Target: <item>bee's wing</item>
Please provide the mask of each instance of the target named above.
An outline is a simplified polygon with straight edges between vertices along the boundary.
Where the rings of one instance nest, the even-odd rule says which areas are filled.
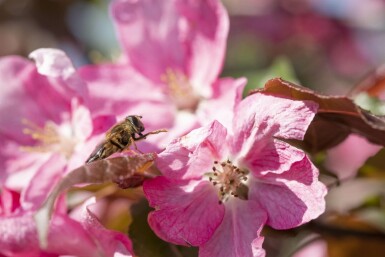
[[[103,141],[95,147],[95,148],[88,158],[86,162],[87,163],[89,163],[97,160],[102,159],[104,158],[105,146],[105,141]]]

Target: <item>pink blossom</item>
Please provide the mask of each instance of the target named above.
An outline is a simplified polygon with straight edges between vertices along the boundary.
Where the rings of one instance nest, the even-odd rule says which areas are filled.
[[[199,257],[214,256],[265,256],[262,246],[263,239],[260,235],[264,223],[276,229],[286,229],[296,227],[317,217],[324,211],[326,188],[318,179],[318,171],[308,158],[304,152],[281,140],[293,139],[302,140],[307,129],[317,110],[317,104],[310,101],[295,101],[268,96],[259,93],[247,97],[236,105],[231,126],[226,127],[217,121],[197,129],[182,137],[171,142],[157,160],[157,166],[164,175],[144,183],[144,191],[150,203],[155,209],[149,216],[148,220],[155,233],[163,239],[175,244],[199,246]]]
[[[325,165],[329,170],[337,175],[339,179],[346,179],[354,177],[357,173],[360,167],[362,167],[368,158],[374,156],[381,148],[381,146],[373,144],[369,142],[364,138],[354,134],[350,135],[341,143],[327,152],[327,157],[325,161]]]
[[[241,83],[243,87],[246,82],[244,79],[237,80],[229,78],[225,79],[218,79],[223,63],[229,26],[228,16],[225,9],[219,0],[204,0],[192,1],[176,0],[156,1],[142,0],[136,1],[116,0],[111,3],[111,14],[115,24],[123,53],[118,63],[89,66],[81,69],[80,74],[89,84],[90,93],[95,100],[92,109],[96,113],[113,113],[124,116],[135,113],[143,116],[144,124],[151,130],[163,127],[168,129],[173,128],[169,135],[155,136],[148,139],[164,143],[178,135],[184,134],[207,120],[212,121],[213,112],[204,104],[206,99],[216,99],[227,98],[230,91],[234,97]],[[223,102],[214,114],[225,113],[233,107]]]
[[[39,49],[30,54],[36,61],[36,65],[32,62],[16,56],[0,58],[0,115],[2,119],[0,126],[0,138],[3,146],[0,150],[0,178],[2,197],[0,212],[0,254],[8,256],[56,256],[60,254],[72,254],[78,256],[111,256],[123,248],[125,256],[131,256],[131,243],[125,235],[104,229],[92,213],[87,211],[83,219],[76,221],[68,217],[65,203],[60,201],[49,225],[47,249],[42,250],[40,246],[33,214],[38,210],[57,181],[67,172],[84,163],[89,154],[104,134],[105,130],[116,120],[109,116],[92,117],[85,103],[87,99],[87,89],[84,82],[78,76],[68,57],[61,51],[53,49]],[[40,222],[48,223],[48,219]]]
[[[48,238],[48,246],[44,249],[40,249],[36,226],[33,218],[34,212],[23,209],[20,194],[14,191],[3,188],[1,193],[0,210],[0,256],[16,256],[21,257],[70,255],[77,256],[114,256],[114,253],[119,253],[123,256],[132,257],[132,248],[130,240],[123,234],[105,229],[99,222],[93,213],[87,207],[89,203],[85,204],[82,208],[82,217],[79,221],[69,218],[65,212],[58,210],[54,213],[49,229]]]
[[[92,118],[89,110],[84,104],[87,97],[87,88],[85,84],[78,76],[71,62],[63,52],[53,49],[40,49],[32,52],[31,57],[36,59],[36,65],[32,62],[16,56],[0,58],[0,82],[1,86],[0,103],[0,115],[2,119],[0,126],[0,137],[2,144],[0,151],[0,167],[2,171],[0,175],[0,183],[11,189],[19,191],[25,187],[34,175],[44,169],[48,169],[53,182],[60,175],[84,163],[88,155],[93,149],[106,129],[116,120],[111,116],[101,116]],[[53,158],[58,160],[52,163]]]
[[[302,248],[297,251],[293,256],[294,257],[310,257],[308,256],[317,257],[327,257],[329,256],[328,251],[328,247],[327,242],[321,239],[318,239],[306,245]]]

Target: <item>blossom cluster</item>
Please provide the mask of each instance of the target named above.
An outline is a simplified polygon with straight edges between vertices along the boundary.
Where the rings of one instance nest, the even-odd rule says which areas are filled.
[[[148,223],[158,237],[173,244],[199,247],[199,256],[264,256],[262,229],[266,225],[276,229],[294,228],[318,217],[325,209],[326,187],[318,180],[319,172],[304,151],[289,144],[288,140],[302,140],[318,109],[318,104],[311,101],[296,101],[258,93],[243,98],[243,91],[247,82],[245,78],[219,78],[224,60],[229,24],[227,12],[219,0],[204,0],[192,1],[176,0],[156,1],[140,0],[136,1],[116,0],[111,3],[111,13],[122,48],[122,55],[117,62],[75,68],[67,55],[59,49],[39,49],[32,52],[29,60],[17,56],[1,57],[0,62],[0,136],[2,143],[0,151],[0,182],[1,188],[0,211],[0,256],[135,256],[132,244],[127,234],[105,228],[92,207],[98,203],[98,198],[91,197],[75,208],[70,208],[64,196],[58,198],[49,224],[47,246],[40,243],[34,216],[56,184],[67,174],[84,163],[88,156],[113,124],[129,115],[141,115],[147,131],[167,128],[168,134],[153,135],[137,143],[141,152],[158,152],[155,164],[161,175],[144,182],[143,191],[153,211],[149,214]]]

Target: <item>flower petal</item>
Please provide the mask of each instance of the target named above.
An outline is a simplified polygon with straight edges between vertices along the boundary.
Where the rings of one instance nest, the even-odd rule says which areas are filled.
[[[111,12],[116,24],[117,32],[126,55],[129,59],[131,65],[147,77],[156,82],[161,82],[161,78],[168,68],[181,73],[192,80],[192,85],[208,89],[207,84],[212,83],[218,75],[222,65],[225,51],[228,28],[228,16],[220,1],[214,0],[184,1],[178,0],[159,1],[141,0],[137,1],[115,0],[111,7]]]
[[[261,142],[254,142],[255,146],[251,147],[252,151],[248,152],[246,156],[242,157],[241,163],[246,166],[249,170],[253,172],[255,176],[259,176],[268,172],[276,173],[279,174],[289,170],[292,165],[297,162],[302,160],[305,156],[304,152],[280,140],[276,139],[271,139],[263,148],[263,144],[258,144]],[[260,149],[262,145],[263,149]]]
[[[50,158],[50,154],[35,153],[27,152],[20,150],[20,145],[13,143],[6,144],[5,149],[2,149],[0,159],[3,160],[0,164],[0,167],[5,171],[0,174],[1,182],[8,188],[16,191],[20,191],[27,186],[30,181],[37,171],[41,169]]]
[[[36,117],[39,120],[39,116],[43,116],[33,101],[31,101],[30,96],[24,94],[25,81],[29,79],[31,71],[34,69],[34,65],[29,61],[20,57],[12,56],[10,57],[6,57],[0,58],[0,114],[1,118],[0,129],[0,139],[4,144],[4,140],[11,138],[17,140],[26,144],[31,142],[30,137],[24,134],[21,129],[15,129],[22,127],[22,118]]]
[[[59,77],[67,78],[75,73],[75,69],[71,61],[66,54],[62,51],[58,49],[46,48],[41,48],[34,51],[29,54],[29,58],[34,59],[39,73],[46,76]]]
[[[11,256],[43,256],[48,253],[60,255],[91,256],[100,256],[99,252],[89,235],[84,230],[80,224],[63,215],[55,215],[51,221],[48,242],[48,247],[44,250],[39,248],[39,244],[36,229],[35,222],[33,219],[33,214],[29,212],[24,212],[19,214],[7,217],[0,217],[0,253],[9,256],[9,254],[14,254]]]
[[[376,154],[381,148],[381,146],[372,144],[365,139],[355,134],[351,134],[342,143],[335,147],[327,151],[327,156],[325,161],[325,165],[328,169],[336,174],[341,179],[345,179],[353,177],[356,175],[359,168],[364,165],[364,164],[368,158]]]
[[[21,204],[24,210],[36,210],[41,207],[41,206],[48,196],[50,192],[57,182],[62,176],[65,169],[66,164],[66,160],[62,156],[58,154],[53,154],[50,158],[35,174],[32,178],[27,187],[22,191],[21,200]]]
[[[292,255],[292,257],[310,257],[308,256],[317,257],[327,257],[329,256],[328,251],[328,244],[325,240],[321,239],[315,239],[311,240],[308,239],[310,242],[306,244]],[[318,237],[320,236],[315,234],[314,237]]]
[[[157,209],[149,215],[148,221],[151,227],[158,236],[164,240],[175,244],[199,246],[208,241],[221,222],[224,214],[224,206],[218,202],[218,197],[215,188],[208,182],[193,182],[181,184],[176,182],[169,181],[164,177],[158,177],[149,181],[145,181],[143,188],[151,206]]]
[[[201,123],[205,125],[206,124],[210,123],[214,120],[218,121],[222,124],[228,129],[232,129],[232,121],[234,113],[235,106],[241,101],[244,88],[247,82],[245,78],[236,79],[230,78],[225,78],[216,81],[213,85],[213,95],[210,99],[206,101],[202,101],[198,107],[197,114]]]
[[[88,82],[90,98],[88,104],[93,115],[116,115],[119,121],[129,115],[139,115],[144,116],[142,120],[145,125],[146,131],[156,130],[161,128],[172,129],[175,120],[174,115],[176,111],[175,107],[165,95],[159,87],[159,86],[150,81],[128,66],[108,64],[102,65],[87,66],[79,70],[79,72],[83,79]],[[153,145],[159,142],[165,135],[154,135],[143,141],[138,144],[140,151],[149,151],[160,150]]]
[[[253,199],[259,202],[263,208],[267,213],[268,217],[267,224],[276,229],[287,229],[296,227],[318,217],[325,209],[325,197],[327,190],[324,184],[318,181],[318,171],[306,156],[301,161],[294,163],[289,170],[281,174],[270,173],[251,182],[249,195],[249,199]]]
[[[179,1],[181,12],[186,21],[183,21],[185,28],[183,33],[187,34],[184,44],[191,44],[188,51],[190,55],[187,57],[189,74],[190,81],[195,90],[205,97],[210,95],[209,85],[215,81],[221,71],[226,50],[226,44],[229,27],[229,18],[226,10],[221,3],[221,1],[215,0],[201,0],[199,1],[191,1],[187,4],[184,3],[187,1]]]
[[[255,142],[266,140],[266,138],[276,137],[286,139],[295,139],[302,140],[309,125],[317,111],[318,105],[311,101],[297,101],[256,93],[245,98],[236,108],[233,124],[233,131],[236,136],[234,139],[233,152],[243,155],[251,150]]]
[[[83,226],[93,237],[99,247],[106,256],[114,256],[118,255],[122,257],[132,257],[132,244],[128,237],[122,233],[104,228],[95,215],[89,208],[91,204],[96,204],[96,198],[91,198],[85,203],[83,209],[84,209],[81,222]]]
[[[3,187],[1,188],[0,203],[0,216],[5,216],[9,215],[14,212],[14,211],[20,207],[20,194],[17,192]]]
[[[152,82],[127,65],[126,66],[118,64],[106,64],[102,65],[91,65],[80,68],[79,73],[82,79],[86,81],[89,87],[89,91],[91,98],[89,104],[93,114],[113,114],[118,115],[127,114],[127,110],[136,104],[144,101],[149,102],[158,102],[165,101],[164,95],[157,85]]]
[[[207,243],[200,247],[199,252],[199,257],[219,257],[223,256],[242,257],[264,257],[265,253],[262,247],[263,237],[260,237],[260,233],[266,220],[266,216],[259,206],[257,202],[240,200],[232,200],[232,203],[225,203],[226,205],[225,217],[213,236]]]
[[[86,141],[87,138],[92,134],[93,130],[93,123],[91,118],[91,114],[89,109],[77,101],[72,101],[72,110],[71,115],[72,113],[71,121],[73,137],[74,137],[82,142]]]
[[[188,134],[170,143],[163,152],[159,154],[159,157],[156,162],[158,168],[168,179],[173,180],[183,179],[200,178],[206,173],[210,171],[215,160],[221,160],[227,148],[226,143],[226,129],[219,122],[215,121],[210,124],[192,131]]]
[[[92,119],[92,126],[93,130],[92,133],[93,135],[97,135],[103,133],[107,133],[105,132],[115,124],[117,123],[116,117],[113,115],[99,115],[101,116],[96,116],[96,117]]]
[[[78,75],[75,68],[70,59],[66,54],[66,53],[58,49],[48,48],[40,48],[30,53],[29,57],[35,61],[38,73],[46,77],[51,80],[51,85],[60,84],[61,87],[64,88],[70,92],[79,96],[86,97],[87,95],[87,89],[86,85],[82,79]]]

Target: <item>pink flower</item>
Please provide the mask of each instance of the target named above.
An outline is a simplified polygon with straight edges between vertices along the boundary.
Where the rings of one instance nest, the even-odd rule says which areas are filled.
[[[199,257],[214,256],[265,256],[262,247],[263,238],[260,233],[264,223],[276,229],[286,229],[296,227],[317,217],[324,211],[326,188],[318,179],[318,171],[308,158],[304,152],[282,141],[290,139],[302,140],[306,130],[316,113],[317,105],[309,101],[293,101],[260,94],[253,94],[236,105],[231,126],[225,127],[217,121],[193,131],[185,136],[175,140],[158,156],[157,165],[164,175],[144,183],[144,191],[150,203],[155,209],[148,218],[149,223],[159,237],[175,244],[199,246]]]
[[[112,117],[102,116],[92,118],[89,110],[84,104],[87,94],[87,88],[85,84],[78,76],[71,62],[63,52],[53,49],[40,49],[35,51],[30,56],[36,60],[36,65],[32,62],[19,57],[5,57],[0,59],[0,115],[2,119],[0,126],[0,138],[2,145],[0,152],[0,184],[14,190],[19,191],[24,188],[35,174],[45,169],[49,169],[52,180],[51,185],[60,175],[82,164],[93,149],[106,129],[116,120]],[[57,162],[51,162],[54,158]]]
[[[328,251],[328,245],[326,241],[321,239],[319,239],[317,240],[311,241],[310,243],[306,245],[302,248],[297,251],[293,256],[294,257],[310,257],[308,256],[317,257],[327,257],[329,256]]]
[[[364,138],[354,134],[347,137],[344,141],[335,147],[327,151],[327,156],[325,161],[325,165],[329,170],[337,175],[339,179],[348,179],[354,177],[367,160],[370,157],[374,156],[381,148],[381,146],[370,143]]]
[[[0,150],[0,178],[2,197],[0,212],[0,256],[33,256],[71,254],[78,256],[112,256],[116,253],[120,253],[124,256],[131,256],[131,243],[125,235],[104,229],[94,215],[84,206],[84,215],[77,221],[68,217],[65,203],[61,200],[58,204],[48,229],[48,244],[46,249],[40,248],[34,216],[57,181],[67,172],[78,166],[82,165],[105,131],[116,120],[108,116],[91,117],[90,112],[84,103],[87,99],[87,89],[84,83],[78,76],[71,62],[63,52],[53,49],[40,49],[32,52],[31,57],[35,59],[36,64],[19,57],[5,57],[0,60],[0,113],[2,120],[0,127],[0,137],[3,146]],[[49,220],[43,220],[44,224]]]
[[[202,0],[194,1],[174,0],[156,1],[142,0],[136,1],[116,0],[111,3],[111,13],[123,51],[123,55],[118,63],[89,66],[80,70],[80,74],[90,85],[89,89],[92,97],[96,99],[92,108],[96,113],[113,113],[124,116],[135,113],[143,116],[144,123],[150,130],[164,128],[174,128],[168,135],[154,136],[148,139],[165,142],[194,128],[201,122],[212,121],[213,111],[208,111],[208,106],[204,104],[207,99],[227,99],[230,93],[233,102],[238,88],[247,82],[243,79],[237,80],[229,78],[217,80],[224,60],[229,23],[226,11],[219,0]],[[220,107],[222,114],[233,107],[223,102]],[[199,119],[194,115],[198,113]]]
[[[70,255],[77,256],[112,256],[116,253],[129,257],[132,257],[132,248],[130,240],[122,233],[107,230],[101,225],[96,217],[87,207],[89,203],[85,204],[82,209],[82,216],[79,222],[68,217],[65,210],[56,210],[50,224],[48,236],[48,244],[46,249],[40,249],[36,226],[33,217],[34,212],[23,209],[19,193],[3,188],[2,190],[0,204],[0,256],[16,256],[21,257]]]

